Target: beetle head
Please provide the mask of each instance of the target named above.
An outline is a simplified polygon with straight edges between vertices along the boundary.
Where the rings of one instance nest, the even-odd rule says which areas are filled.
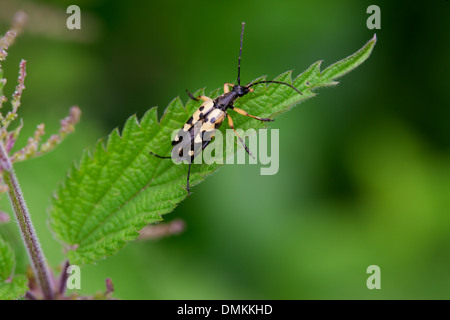
[[[246,86],[235,85],[232,90],[240,97],[241,97],[247,94],[253,90]]]

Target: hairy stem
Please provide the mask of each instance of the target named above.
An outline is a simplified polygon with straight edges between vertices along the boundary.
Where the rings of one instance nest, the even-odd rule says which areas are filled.
[[[18,225],[30,259],[35,276],[42,291],[44,299],[54,299],[55,294],[51,274],[46,263],[45,258],[34,228],[20,187],[14,172],[11,162],[3,144],[0,141],[0,168],[3,174],[3,179],[8,188],[8,193],[12,208],[13,208]]]

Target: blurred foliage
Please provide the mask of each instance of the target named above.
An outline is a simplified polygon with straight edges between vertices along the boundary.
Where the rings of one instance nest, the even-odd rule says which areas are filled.
[[[377,30],[377,48],[367,62],[348,76],[336,89],[319,91],[319,96],[278,119],[270,127],[280,129],[280,170],[276,176],[259,176],[259,165],[226,166],[204,183],[166,219],[183,218],[187,228],[183,234],[153,242],[134,242],[113,257],[82,269],[82,294],[91,294],[103,288],[106,276],[113,279],[116,297],[146,299],[186,298],[239,299],[243,298],[310,299],[448,298],[450,255],[450,118],[448,82],[449,66],[449,1],[422,3],[376,1],[381,9],[381,30]],[[304,70],[314,61],[324,59],[323,67],[353,52],[374,33],[366,27],[368,1],[305,1],[247,2],[159,1],[138,2],[108,1],[23,1],[1,0],[1,19],[8,10],[33,8],[29,15],[44,15],[46,9],[64,16],[68,5],[77,3],[88,17],[78,37],[58,35],[31,26],[10,50],[4,66],[7,78],[15,79],[20,58],[27,59],[27,76],[21,110],[24,121],[23,137],[30,136],[38,123],[45,122],[50,132],[58,129],[58,121],[74,103],[81,107],[83,116],[77,131],[51,154],[15,166],[46,256],[54,267],[61,262],[63,252],[47,228],[47,210],[51,195],[73,161],[78,160],[82,152],[135,112],[139,116],[154,105],[164,108],[177,94],[187,101],[184,90],[212,89],[235,79],[241,21],[247,22],[242,65],[243,83],[264,74],[271,78],[288,69]],[[12,240],[23,271],[26,264],[14,223],[0,227],[4,237]],[[368,290],[366,268],[373,263],[381,267],[381,290]],[[8,29],[9,20],[0,20],[1,31]],[[11,211],[7,202],[2,198],[2,210]],[[4,91],[13,93],[14,85],[9,82]],[[39,25],[51,19],[37,19]]]
[[[0,300],[8,300],[23,296],[28,289],[27,282],[27,278],[23,275],[17,275],[14,273],[15,269],[15,263],[14,254],[12,249],[8,243],[0,236]]]

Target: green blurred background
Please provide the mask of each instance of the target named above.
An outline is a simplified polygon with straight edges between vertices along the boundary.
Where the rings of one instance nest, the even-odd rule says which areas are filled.
[[[61,247],[47,227],[47,210],[52,192],[63,179],[70,165],[79,159],[83,148],[90,147],[133,114],[143,115],[150,107],[158,105],[161,110],[178,94],[186,102],[185,89],[194,90],[204,87],[211,90],[235,79],[241,21],[246,22],[242,72],[243,83],[265,74],[271,78],[291,68],[296,75],[321,58],[325,67],[356,51],[373,36],[374,31],[366,28],[367,6],[377,3],[381,9],[381,30],[376,30],[378,41],[372,55],[364,64],[342,79],[337,87],[318,91],[319,95],[280,117],[270,127],[280,129],[280,170],[276,176],[261,176],[257,165],[225,166],[193,190],[193,194],[164,219],[183,218],[187,225],[185,232],[180,235],[153,241],[131,243],[116,255],[94,265],[82,268],[81,294],[91,294],[104,289],[104,278],[111,277],[119,299],[450,299],[450,131],[449,56],[449,2],[365,1],[156,1],[24,1],[0,0],[0,33],[5,33],[15,10],[25,9],[30,17],[27,29],[10,50],[4,68],[8,82],[6,93],[13,93],[20,58],[26,59],[28,75],[20,113],[24,119],[23,144],[39,123],[45,122],[49,132],[54,132],[72,104],[78,104],[83,112],[82,120],[75,133],[51,154],[19,164],[16,169],[46,256],[53,267],[64,259]],[[82,31],[68,31],[65,25],[67,5],[78,4],[82,12]],[[1,231],[15,242],[19,260],[18,271],[23,271],[26,261],[14,222]],[[366,268],[373,263],[381,268],[381,290],[368,290]],[[4,195],[1,210],[12,212]]]

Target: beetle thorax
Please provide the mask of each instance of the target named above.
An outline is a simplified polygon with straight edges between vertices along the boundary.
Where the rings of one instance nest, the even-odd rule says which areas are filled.
[[[231,106],[232,106],[234,101],[238,98],[238,96],[234,91],[230,91],[230,92],[223,94],[215,99],[214,103],[214,107],[225,111]]]

